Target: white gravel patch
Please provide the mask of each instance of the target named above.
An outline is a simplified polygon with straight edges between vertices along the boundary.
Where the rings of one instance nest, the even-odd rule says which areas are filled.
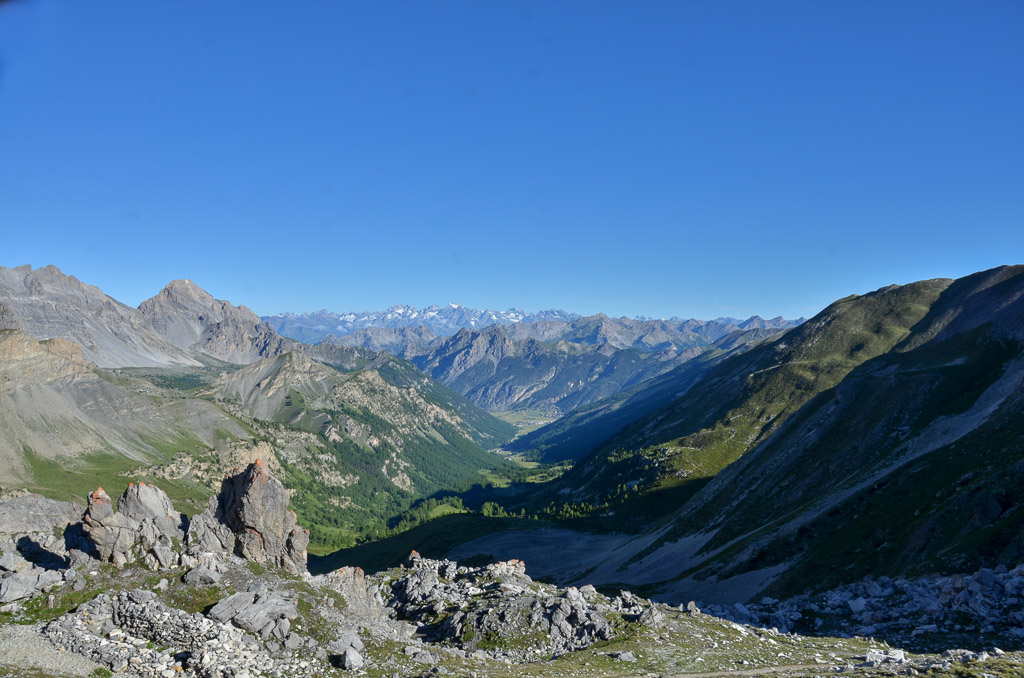
[[[10,624],[0,626],[0,666],[42,670],[55,676],[86,677],[101,665],[74,653],[60,651],[42,634],[42,625],[26,625]]]

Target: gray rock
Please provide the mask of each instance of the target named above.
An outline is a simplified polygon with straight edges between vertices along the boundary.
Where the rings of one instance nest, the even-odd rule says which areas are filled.
[[[242,471],[224,479],[219,495],[211,499],[207,509],[191,522],[186,540],[188,545],[202,551],[231,553],[255,562],[266,563],[296,573],[306,571],[306,550],[309,540],[308,532],[297,525],[294,512],[288,510],[288,494],[281,483],[271,475],[267,466],[258,460]]]
[[[27,494],[0,503],[0,535],[53,534],[54,530],[61,530],[81,519],[82,513],[81,508],[70,503],[48,499],[36,494]]]
[[[182,578],[183,582],[191,586],[208,585],[212,585],[218,583],[222,577],[221,573],[215,571],[203,566],[199,566],[188,571]]]
[[[350,647],[343,652],[340,658],[340,663],[342,669],[351,670],[362,668],[364,665],[364,659],[358,651]]]
[[[609,655],[614,659],[625,662],[637,662],[636,658],[632,651],[623,651],[619,652],[614,652]]]
[[[0,582],[0,604],[8,603],[29,598],[52,587],[60,584],[63,580],[61,573],[53,570],[43,570],[38,567],[11,574]]]
[[[221,623],[231,623],[241,628],[258,634],[265,640],[272,636],[282,638],[286,636],[290,627],[290,620],[299,616],[295,601],[277,592],[268,592],[264,587],[254,591],[248,591],[230,595],[219,602],[207,613],[208,617]]]
[[[376,587],[367,579],[363,570],[357,567],[344,567],[313,579],[314,583],[319,586],[328,588],[341,594],[345,598],[347,611],[351,614],[378,620],[387,619],[387,614],[380,594]]]
[[[26,560],[15,550],[11,550],[5,552],[0,558],[0,570],[11,572],[20,572],[33,566]]]
[[[127,511],[115,512],[109,495],[100,487],[88,496],[88,507],[82,520],[82,530],[96,557],[121,567],[141,559],[152,569],[163,569],[175,566],[179,558],[172,548],[175,539],[180,539],[183,534],[180,528],[181,518],[170,515],[173,511],[170,501],[162,490],[150,485],[131,483],[119,499],[118,505]],[[155,511],[167,511],[168,515],[151,515]]]
[[[645,609],[638,621],[645,626],[660,627],[664,620],[664,613],[659,610],[656,605],[652,604]]]
[[[130,484],[118,500],[118,511],[126,516],[142,523],[149,521],[153,523],[159,534],[183,541],[185,534],[184,525],[186,520],[182,514],[176,512],[168,496],[160,489],[154,485],[141,483],[135,484]]]

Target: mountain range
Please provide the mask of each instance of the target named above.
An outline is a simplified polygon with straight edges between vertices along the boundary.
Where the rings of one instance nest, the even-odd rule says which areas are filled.
[[[756,315],[744,321],[726,318],[710,321],[690,319],[659,320],[616,318],[600,315],[567,319],[539,319],[525,316],[519,321],[498,323],[479,328],[463,328],[450,335],[437,335],[428,326],[370,327],[340,336],[330,336],[322,342],[385,351],[410,360],[420,369],[488,411],[533,410],[559,415],[592,403],[664,373],[697,356],[727,335],[742,335],[747,338],[733,341],[744,343],[799,324],[803,319],[791,321],[780,318],[765,320]],[[412,321],[411,314],[403,313],[400,317]],[[485,313],[473,311],[472,318]]]
[[[0,483],[25,485],[59,496],[72,484],[102,481],[110,487],[128,482],[119,475],[141,466],[147,474],[172,481],[171,491],[187,498],[205,495],[226,468],[260,457],[283,472],[291,488],[307,487],[295,504],[309,519],[319,543],[340,545],[424,495],[481,480],[478,471],[503,467],[503,460],[485,451],[509,440],[513,427],[490,416],[406,362],[390,355],[331,343],[309,345],[282,337],[245,307],[218,300],[187,280],[174,281],[134,310],[53,267],[0,269],[0,360],[2,365]],[[336,517],[338,507],[356,502],[364,512]]]
[[[524,548],[522,535],[499,534],[459,547],[456,554],[489,553],[500,558],[515,552],[558,580],[636,586],[670,601],[694,596],[751,599],[831,587],[866,577],[951,572],[1016,563],[1023,556],[1024,460],[1024,266],[996,268],[957,280],[928,280],[841,299],[805,323],[724,358],[678,368],[670,380],[664,377],[534,432],[531,442],[547,444],[543,454],[552,459],[578,457],[573,432],[606,419],[619,417],[573,468],[531,498],[578,529],[611,528],[633,534],[597,536],[561,530],[545,549],[540,539]],[[606,555],[591,568],[566,569],[564,553],[576,541]],[[650,404],[622,417],[614,405],[645,400]]]
[[[427,329],[436,335],[450,335],[461,329],[481,328],[496,324],[505,325],[523,322],[530,323],[546,321],[565,321],[577,318],[577,314],[556,310],[527,313],[518,309],[499,311],[467,308],[453,302],[443,306],[432,305],[421,309],[406,305],[394,305],[383,311],[370,311],[337,313],[324,310],[312,313],[283,313],[262,318],[280,334],[304,341],[317,342],[329,336],[344,336],[368,328],[381,328],[394,329],[418,327]]]
[[[414,328],[420,332],[429,331],[433,338],[452,335],[463,329],[476,330],[495,325],[538,326],[537,330],[528,332],[528,336],[546,341],[545,333],[564,334],[567,326],[582,319],[585,326],[588,322],[610,319],[602,314],[586,317],[580,314],[556,309],[531,313],[516,309],[501,311],[470,308],[454,303],[443,306],[433,305],[420,309],[407,305],[394,305],[383,311],[369,311],[336,313],[323,310],[311,313],[283,313],[261,318],[280,334],[303,341],[318,342],[330,336],[343,337],[370,330],[369,337],[377,335],[373,330],[398,330]],[[623,317],[615,320],[622,326],[638,328],[640,333],[649,332],[657,328],[670,334],[677,332],[694,332],[701,335],[700,328],[705,325],[713,327],[733,325],[740,329],[786,328],[804,320],[791,321],[778,317],[767,320],[755,315],[745,320],[727,317],[706,321],[674,317],[660,320],[642,317],[630,318]],[[353,340],[355,346],[371,339],[360,337]],[[644,344],[650,347],[654,345],[649,341]]]
[[[423,326],[363,328],[360,337],[376,336],[381,347],[349,346],[336,336],[311,344],[287,338],[245,308],[215,299],[188,281],[175,281],[135,310],[55,269],[0,269],[0,415],[3,482],[29,485],[57,497],[100,479],[116,487],[129,472],[166,480],[177,501],[209,492],[226,468],[258,457],[283,478],[320,551],[390,534],[397,544],[464,558],[523,558],[536,574],[564,584],[634,587],[668,602],[692,598],[739,601],[846,585],[867,576],[915,576],[1013,565],[1023,557],[1024,413],[1024,266],[1005,266],[962,278],[926,280],[839,299],[807,322],[672,321],[578,317],[498,324],[441,335]],[[478,404],[495,410],[541,408],[563,416],[512,441],[513,427],[489,415]],[[523,458],[559,466],[522,467],[487,451],[500,447]],[[452,529],[468,510],[488,517],[471,530]]]

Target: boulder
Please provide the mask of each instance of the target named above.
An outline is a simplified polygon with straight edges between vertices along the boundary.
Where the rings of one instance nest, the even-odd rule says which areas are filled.
[[[260,586],[253,590],[234,594],[223,599],[210,609],[207,616],[215,621],[222,623],[231,623],[243,629],[257,633],[265,640],[273,636],[282,639],[286,637],[290,629],[290,621],[298,616],[296,602],[280,593],[270,591],[264,586]]]
[[[328,588],[341,594],[346,602],[346,610],[351,614],[374,619],[386,619],[387,615],[382,597],[376,586],[368,581],[363,570],[358,567],[343,567],[316,578],[313,581],[320,586]]]
[[[349,647],[341,654],[339,663],[342,669],[351,670],[362,668],[364,665],[364,659],[358,651],[351,647]]]
[[[182,578],[183,582],[191,586],[210,585],[218,583],[221,580],[222,574],[203,566],[199,566],[191,569]]]
[[[297,525],[294,512],[288,509],[288,493],[280,482],[272,476],[267,466],[258,460],[242,471],[224,479],[220,493],[211,499],[207,508],[190,523],[186,541],[189,546],[200,551],[232,553],[251,561],[273,565],[294,573],[305,572],[309,533]]]
[[[62,583],[63,578],[60,572],[52,570],[44,570],[40,568],[32,568],[11,575],[0,581],[0,605],[32,597],[39,593],[44,591],[51,587]]]

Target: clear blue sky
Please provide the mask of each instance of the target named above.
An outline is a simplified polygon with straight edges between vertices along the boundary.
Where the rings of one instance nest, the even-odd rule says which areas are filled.
[[[682,2],[449,2],[178,2],[17,0],[0,4],[0,266],[54,264],[133,306],[174,278],[191,278],[214,294],[266,314],[284,311],[377,309],[396,303],[440,303],[653,316],[810,315],[837,297],[928,277],[955,277],[1024,257],[1024,2]]]

